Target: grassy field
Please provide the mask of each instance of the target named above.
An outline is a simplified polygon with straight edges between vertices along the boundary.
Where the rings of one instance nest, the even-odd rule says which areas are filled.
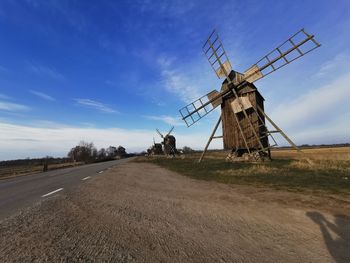
[[[332,148],[310,148],[302,149],[302,153],[301,154],[294,150],[288,149],[277,149],[272,151],[272,154],[273,158],[285,158],[302,159],[309,158],[313,160],[345,160],[350,161],[350,147],[336,147]]]
[[[140,162],[151,162],[171,170],[196,179],[211,180],[223,183],[234,184],[243,184],[259,186],[267,186],[275,188],[296,191],[311,191],[350,195],[350,147],[344,147],[340,148],[322,148],[304,150],[304,154],[299,154],[294,151],[288,150],[274,150],[272,153],[274,161],[262,163],[231,163],[224,160],[227,153],[221,151],[209,153],[200,165],[197,161],[200,154],[187,155],[181,158],[170,159],[162,157],[140,157],[135,161]]]
[[[17,165],[15,166],[0,166],[0,179],[25,175],[41,172],[43,171],[43,165]],[[48,166],[48,170],[53,170],[58,169],[75,166],[76,165],[81,165],[82,163],[64,163],[60,164],[52,164]]]

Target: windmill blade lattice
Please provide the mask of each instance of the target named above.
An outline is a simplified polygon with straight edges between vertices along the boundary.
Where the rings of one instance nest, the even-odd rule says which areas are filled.
[[[163,134],[157,129],[156,130],[158,134],[159,134],[161,138],[164,138]]]
[[[203,46],[203,51],[207,58],[209,63],[216,74],[218,78],[227,78],[232,69],[232,67],[222,43],[218,35],[215,30],[214,30],[209,37]]]
[[[203,96],[191,103],[180,109],[179,111],[181,115],[187,126],[188,127],[192,126],[193,124],[197,122],[212,111],[221,104],[220,94],[221,93],[216,90],[214,90]]]
[[[241,78],[239,82],[235,84],[238,90],[245,81],[253,82],[266,76],[306,54],[319,47],[320,45],[314,38],[314,36],[307,33],[302,29],[261,59],[254,65],[244,72],[243,78]],[[188,127],[193,125],[212,111],[222,102],[222,97],[231,92],[229,88],[228,90],[221,92],[214,90],[187,105],[179,110],[182,117]],[[214,30],[202,48],[207,56],[209,62],[216,73],[220,70],[226,74],[226,78],[230,83],[231,81],[228,76],[227,68],[223,65],[227,62],[230,63],[226,55],[224,48],[215,31]],[[218,64],[220,67],[216,69],[214,65]],[[211,60],[212,56],[216,58],[213,62]],[[224,53],[217,54],[219,50]],[[226,60],[220,60],[223,56]],[[218,46],[214,45],[219,42]]]
[[[166,136],[169,136],[174,129],[174,127],[173,125],[169,131]]]
[[[321,45],[315,40],[313,35],[306,33],[304,29],[302,29],[296,33],[276,48],[262,58],[250,68],[244,72],[244,80],[251,82],[251,83],[264,77],[308,53],[317,48]]]

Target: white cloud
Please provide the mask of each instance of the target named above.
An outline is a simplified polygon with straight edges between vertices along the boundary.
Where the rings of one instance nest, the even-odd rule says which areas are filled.
[[[0,101],[0,110],[3,110],[12,112],[21,111],[25,111],[30,109],[29,107],[21,104],[13,103],[8,102]]]
[[[32,90],[30,90],[31,93],[45,100],[51,101],[55,101],[55,98],[54,98],[49,95],[38,91]]]
[[[38,64],[35,64],[31,62],[27,62],[29,69],[33,72],[37,74],[42,76],[46,76],[50,77],[54,79],[60,80],[64,80],[65,79],[64,75],[57,71],[55,68]]]
[[[350,106],[349,102],[350,94],[350,72],[337,78],[325,85],[318,88],[310,89],[296,99],[284,104],[277,105],[270,114],[272,119],[284,130],[292,137],[296,139],[296,143],[325,143],[346,142],[350,142]]]
[[[204,95],[210,90],[216,88],[220,88],[220,82],[216,82],[216,84],[214,84],[216,80],[215,75],[209,71],[209,67],[205,67],[204,61],[196,61],[176,67],[174,65],[176,60],[172,57],[166,58],[168,57],[160,56],[157,61],[160,68],[160,72],[162,79],[162,85],[165,90],[177,96],[186,103],[192,102],[200,97]]]
[[[182,100],[187,103],[191,102],[201,96],[196,86],[184,75],[174,70],[168,70],[164,69],[161,74],[164,78],[164,85],[166,88],[166,90],[179,96],[181,100]]]
[[[143,116],[146,118],[152,120],[161,121],[167,124],[174,126],[184,126],[184,122],[179,117],[175,117],[164,115],[160,115],[162,116]]]
[[[77,98],[79,99],[75,99],[75,100],[79,105],[93,109],[106,113],[117,113],[119,112],[113,109],[107,105],[97,101],[89,99]]]
[[[40,157],[48,155],[55,156],[65,156],[70,148],[74,147],[78,142],[82,140],[94,142],[95,146],[99,148],[111,145],[122,145],[126,148],[128,152],[141,151],[146,150],[153,142],[153,137],[157,136],[154,130],[123,129],[117,128],[106,128],[102,129],[87,127],[76,127],[57,124],[50,127],[34,126],[12,124],[2,121],[0,124],[1,135],[0,140],[0,160],[31,157]],[[181,148],[186,145],[195,149],[202,149],[206,142],[207,136],[202,134],[180,135],[175,134],[178,148]],[[221,147],[220,142],[215,142],[212,147]]]
[[[310,123],[314,118],[322,116],[322,117],[327,116],[331,113],[330,120],[322,118],[322,122],[329,122],[333,118],[342,114],[341,110],[345,107],[350,110],[349,104],[350,92],[350,73],[342,76],[334,80],[328,84],[315,89],[309,89],[307,92],[291,102],[275,107],[271,115],[277,121],[287,127]]]
[[[342,143],[346,143],[350,142],[350,113],[336,117],[335,115],[334,119],[328,122],[327,125],[321,125],[317,127],[306,127],[306,128],[296,132],[293,136],[298,143],[299,144],[321,144],[319,143],[327,144]]]
[[[173,69],[172,65],[175,60],[176,59],[172,57],[160,56],[157,61],[160,67],[163,85],[167,91],[176,95],[183,101],[187,103],[191,102],[191,101],[201,96],[196,85],[189,79],[187,75],[182,73],[178,70]]]

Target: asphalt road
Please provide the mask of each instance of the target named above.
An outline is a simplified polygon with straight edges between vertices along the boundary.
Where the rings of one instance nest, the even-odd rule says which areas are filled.
[[[129,161],[132,158],[118,160],[98,163],[51,171],[30,175],[14,178],[0,180],[0,220],[1,220],[15,213],[21,209],[30,206],[34,203],[44,198],[46,198],[73,188],[87,180],[91,179],[94,176],[101,176],[105,170],[113,166]]]

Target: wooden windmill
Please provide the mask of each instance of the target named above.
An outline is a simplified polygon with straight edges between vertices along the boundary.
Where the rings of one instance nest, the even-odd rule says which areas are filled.
[[[147,152],[149,156],[158,155],[163,155],[164,153],[162,148],[162,144],[160,143],[156,143],[155,139],[153,137],[153,144],[149,149],[148,147]]]
[[[179,110],[182,117],[188,127],[195,123],[219,106],[221,106],[221,114],[207,143],[199,161],[203,159],[205,153],[212,139],[219,138],[223,138],[224,150],[232,150],[235,156],[239,157],[243,155],[248,156],[248,159],[256,161],[270,158],[270,149],[278,144],[272,136],[273,133],[279,133],[295,148],[299,150],[297,147],[288,137],[267,115],[264,111],[263,98],[253,83],[271,73],[299,58],[320,46],[315,40],[313,35],[307,34],[303,28],[279,46],[273,50],[248,69],[243,74],[233,70],[222,43],[219,38],[215,30],[211,34],[203,46],[203,50],[211,66],[219,79],[224,78],[220,91],[214,90],[205,95]],[[222,136],[214,136],[220,123],[222,121]],[[266,119],[275,130],[269,130],[266,125]],[[274,143],[270,146],[269,136]]]
[[[175,137],[171,134],[172,130],[173,132],[174,126],[172,126],[168,133],[164,136],[157,128],[156,130],[157,132],[163,140],[162,144],[163,144],[164,151],[165,155],[170,155],[174,156],[177,152],[176,147],[176,141]]]

